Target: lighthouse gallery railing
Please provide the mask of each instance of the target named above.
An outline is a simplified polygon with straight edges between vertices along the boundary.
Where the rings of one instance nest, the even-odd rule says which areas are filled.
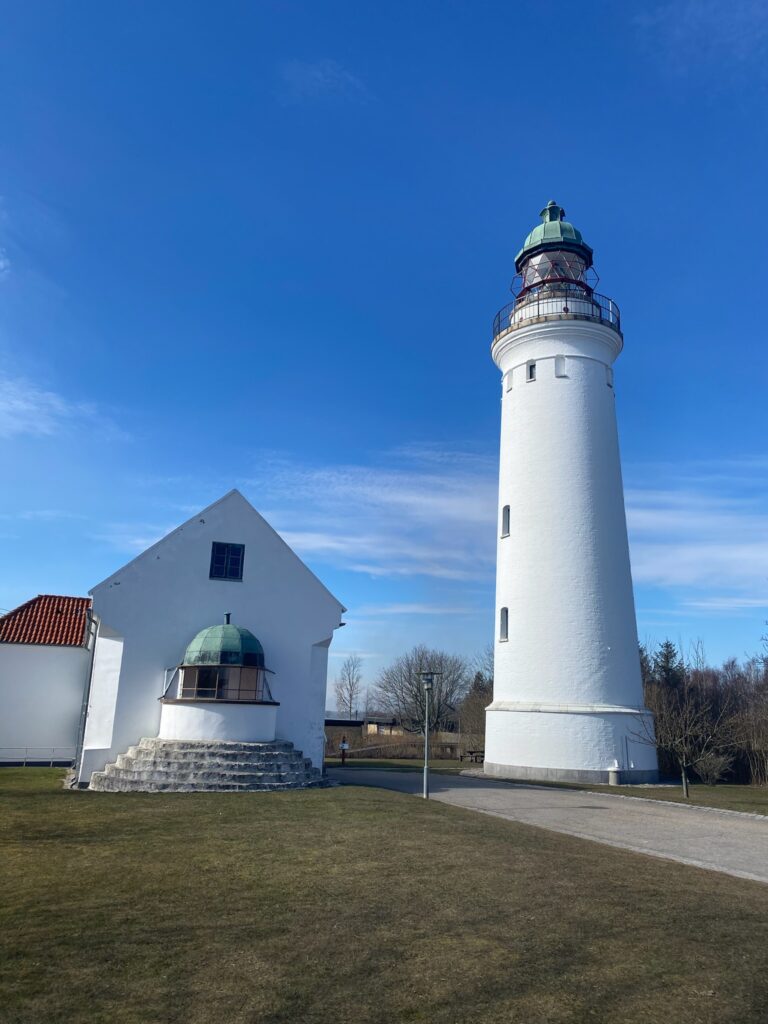
[[[553,290],[549,288],[534,292],[523,293],[515,300],[507,304],[496,314],[493,324],[493,338],[528,321],[538,319],[559,319],[566,317],[599,321],[617,331],[621,330],[619,306],[608,297],[592,292],[586,292],[580,288],[566,285]]]

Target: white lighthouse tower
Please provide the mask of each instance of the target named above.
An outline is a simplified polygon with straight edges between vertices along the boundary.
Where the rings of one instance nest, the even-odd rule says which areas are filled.
[[[502,373],[502,413],[500,457],[494,693],[486,721],[485,771],[496,776],[605,782],[618,768],[622,782],[650,782],[658,778],[655,748],[640,741],[643,701],[615,412],[613,365],[623,346],[618,306],[593,291],[592,251],[553,200],[541,211],[542,223],[530,233],[516,259],[516,299],[499,312],[494,323],[492,357]]]

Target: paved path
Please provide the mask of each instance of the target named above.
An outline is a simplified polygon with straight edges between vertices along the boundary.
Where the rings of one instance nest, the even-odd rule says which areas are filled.
[[[705,808],[683,806],[656,800],[641,800],[584,791],[488,781],[454,775],[432,775],[431,780],[431,797],[442,802],[568,834],[593,841],[740,877],[768,883],[768,819]],[[344,784],[380,787],[417,795],[421,794],[422,778],[420,773],[350,768],[331,768],[328,776]]]

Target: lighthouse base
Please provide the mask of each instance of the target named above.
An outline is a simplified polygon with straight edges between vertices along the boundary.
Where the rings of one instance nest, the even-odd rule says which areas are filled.
[[[553,705],[495,701],[487,710],[484,772],[490,776],[538,781],[562,781],[596,783],[651,784],[659,781],[655,747],[647,741],[648,710],[610,705]]]

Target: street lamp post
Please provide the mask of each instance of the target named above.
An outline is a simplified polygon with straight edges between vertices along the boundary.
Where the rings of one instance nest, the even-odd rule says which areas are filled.
[[[420,673],[423,683],[425,698],[424,727],[424,758],[423,781],[423,799],[429,799],[429,713],[431,693],[432,691],[435,673],[433,672],[425,671]]]

